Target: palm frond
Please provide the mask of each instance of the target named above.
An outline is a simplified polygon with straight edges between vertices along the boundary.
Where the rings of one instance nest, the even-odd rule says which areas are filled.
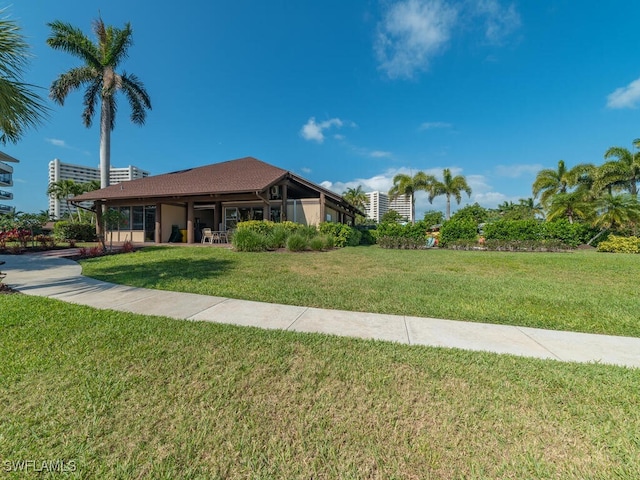
[[[59,21],[55,21],[48,24],[52,31],[52,35],[46,40],[47,44],[54,49],[64,51],[82,59],[84,62],[100,71],[102,66],[99,58],[98,50],[91,40],[79,29],[74,27],[70,24]]]
[[[17,143],[28,128],[33,128],[40,124],[47,115],[49,111],[43,102],[42,98],[32,91],[33,86],[28,84],[9,80],[4,78],[0,78],[0,143],[5,144],[8,142]]]
[[[84,66],[75,68],[61,74],[53,81],[49,91],[49,97],[57,103],[63,105],[66,98],[70,92],[79,88],[85,84],[93,81],[100,76],[99,72],[92,67],[88,66]]]
[[[131,109],[131,119],[133,123],[141,125],[145,124],[147,109],[152,110],[151,103],[149,96],[140,80],[134,75],[128,75],[125,73],[120,77],[121,83],[121,89],[128,99]]]

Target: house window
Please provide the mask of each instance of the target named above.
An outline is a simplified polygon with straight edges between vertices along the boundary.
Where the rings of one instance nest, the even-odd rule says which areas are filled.
[[[227,230],[236,228],[238,222],[253,220],[264,220],[264,208],[260,207],[225,207],[225,227]]]
[[[144,230],[144,206],[133,206],[132,209],[132,219],[131,226],[132,230]]]
[[[131,228],[131,207],[121,207],[120,209],[121,219],[120,226],[120,230],[130,230]]]
[[[238,209],[235,207],[225,207],[225,229],[235,229],[238,222]]]

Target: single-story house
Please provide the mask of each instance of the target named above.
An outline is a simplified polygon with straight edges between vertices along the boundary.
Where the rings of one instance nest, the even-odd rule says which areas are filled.
[[[357,215],[364,215],[357,208],[345,201],[342,197],[291,172],[271,165],[252,157],[238,159],[124,182],[77,196],[70,200],[75,203],[94,201],[93,209],[100,219],[103,206],[118,209],[124,219],[118,230],[113,230],[113,241],[152,242],[159,243],[168,242],[176,227],[186,233],[186,243],[199,242],[202,229],[209,228],[215,231],[227,231],[234,228],[238,222],[249,220],[271,220],[277,222],[288,220],[307,225],[316,225],[324,221],[353,224]]]

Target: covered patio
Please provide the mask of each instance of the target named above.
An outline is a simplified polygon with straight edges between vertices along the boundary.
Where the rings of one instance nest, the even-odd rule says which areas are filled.
[[[307,225],[317,225],[324,221],[349,224],[354,224],[356,214],[363,214],[340,196],[291,172],[266,163],[252,157],[238,159],[125,182],[83,194],[72,199],[73,204],[92,200],[100,227],[103,208],[116,209],[121,213],[122,223],[112,231],[114,241],[124,241],[165,243],[176,238],[175,231],[179,230],[183,240],[190,244],[201,242],[203,229],[219,232],[233,230],[240,221],[252,220],[291,221]]]

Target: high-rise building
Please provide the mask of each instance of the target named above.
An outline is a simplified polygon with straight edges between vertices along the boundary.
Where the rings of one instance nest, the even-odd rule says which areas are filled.
[[[387,194],[377,191],[366,193],[369,198],[366,209],[367,218],[372,219],[379,223],[384,214],[391,210],[395,211],[410,222],[413,222],[412,207],[412,195],[400,195],[394,199],[390,197]]]
[[[63,180],[72,180],[77,183],[88,183],[95,180],[100,181],[100,170],[97,168],[65,163],[56,158],[49,163],[49,184]],[[139,178],[143,178],[149,176],[149,172],[131,165],[124,168],[117,168],[111,167],[110,172],[110,183],[115,184]],[[76,212],[76,207],[72,205],[68,206],[65,201],[56,199],[52,194],[49,198],[49,215],[56,219],[60,218],[68,213],[72,214]]]
[[[4,189],[4,187],[9,187],[13,186],[13,167],[7,164],[9,162],[14,163],[18,163],[20,161],[0,151],[0,200],[13,200],[13,193]],[[5,204],[0,203],[0,214],[8,213],[12,213],[15,211],[15,207]]]

